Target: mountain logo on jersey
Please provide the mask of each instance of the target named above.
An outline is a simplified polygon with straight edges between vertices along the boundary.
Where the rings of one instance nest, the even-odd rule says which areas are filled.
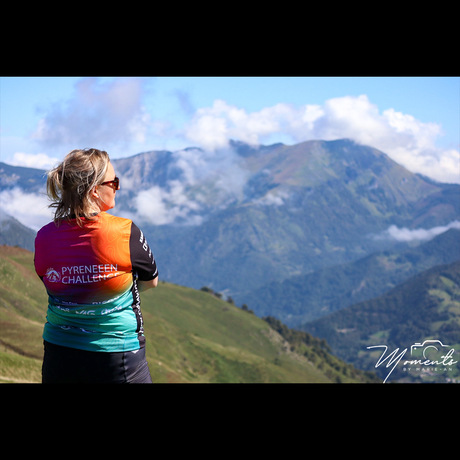
[[[61,276],[56,270],[52,268],[47,268],[45,276],[49,282],[58,282],[61,280]]]

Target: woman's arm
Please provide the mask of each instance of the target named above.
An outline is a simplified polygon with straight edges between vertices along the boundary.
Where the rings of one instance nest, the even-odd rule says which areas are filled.
[[[155,288],[158,284],[158,276],[152,280],[147,281],[137,280],[139,292],[141,292],[145,291],[149,289]]]
[[[158,283],[158,272],[153,254],[142,231],[133,223],[131,224],[130,247],[131,261],[134,275],[135,275],[139,292],[145,291],[156,287]]]

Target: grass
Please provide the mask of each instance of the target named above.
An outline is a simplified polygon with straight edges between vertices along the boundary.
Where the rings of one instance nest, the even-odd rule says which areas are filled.
[[[42,363],[39,359],[23,356],[20,355],[5,348],[5,351],[2,350],[2,346],[0,344],[0,383],[37,383],[41,382],[41,367]]]

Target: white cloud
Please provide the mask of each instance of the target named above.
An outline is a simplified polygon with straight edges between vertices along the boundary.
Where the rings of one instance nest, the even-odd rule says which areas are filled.
[[[17,187],[12,189],[4,190],[0,192],[0,202],[3,211],[12,216],[24,225],[37,231],[44,225],[50,222],[53,218],[53,211],[48,207],[49,201],[46,195],[42,194],[34,194],[26,193]]]
[[[236,152],[229,148],[214,150],[190,149],[173,151],[174,167],[182,171],[180,178],[169,180],[163,187],[156,186],[140,191],[134,200],[134,205],[137,212],[135,218],[141,221],[159,225],[179,222],[188,225],[195,225],[200,224],[209,209],[223,207],[233,200],[242,198],[244,188],[250,173],[241,167],[240,163],[241,159]]]
[[[391,158],[411,171],[421,173],[440,181],[460,183],[460,154],[458,150],[444,150],[436,147],[436,141],[442,134],[441,127],[435,123],[424,123],[407,114],[400,113],[391,108],[380,112],[377,106],[371,103],[365,94],[357,97],[347,96],[327,100],[322,106],[316,105],[295,106],[281,103],[252,113],[228,104],[221,100],[216,100],[212,107],[199,108],[185,129],[185,136],[191,141],[208,150],[224,148],[231,138],[254,144],[262,143],[275,133],[288,135],[295,142],[300,142],[310,139],[334,140],[340,138],[350,138],[360,143],[374,147],[388,154]]]
[[[163,199],[164,191],[160,188],[156,186],[146,190],[141,190],[135,198],[135,205],[137,209],[137,215],[140,220],[144,222],[148,222],[157,225],[161,225],[171,223],[175,218],[172,213],[168,212],[167,206]]]
[[[284,205],[285,201],[289,198],[289,193],[285,190],[279,189],[273,190],[275,191],[270,191],[264,196],[254,201],[256,204],[270,206],[279,206]]]
[[[31,154],[19,152],[16,152],[8,163],[12,165],[17,166],[27,167],[47,170],[51,169],[59,163],[60,159],[53,157],[51,157],[43,153],[37,154]]]
[[[320,116],[313,120],[312,128],[312,132],[314,136],[320,139],[329,140],[345,137],[354,139],[358,139],[362,142],[367,143],[372,140],[385,134],[385,126],[380,116],[376,107],[369,103],[367,97],[363,95],[358,97],[348,97],[334,98],[325,102],[323,110]]]
[[[401,242],[428,241],[452,228],[456,229],[460,229],[460,221],[454,221],[445,226],[439,226],[428,229],[416,229],[400,228],[394,225],[390,226],[385,232],[378,236],[378,239],[392,239]]]
[[[226,147],[230,139],[235,139],[252,144],[258,144],[260,138],[281,130],[280,124],[285,118],[290,116],[291,111],[286,104],[279,104],[269,108],[265,108],[258,112],[254,112],[249,114],[244,110],[228,104],[224,101],[220,100],[216,100],[211,108],[199,108],[192,119],[187,125],[185,129],[185,135],[190,141],[195,142],[200,146],[207,150],[220,149]]]
[[[142,79],[134,78],[118,78],[105,83],[94,77],[81,79],[76,85],[73,97],[65,102],[51,106],[39,123],[33,137],[43,145],[49,147],[55,147],[59,145],[73,145],[77,148],[95,147],[105,149],[107,145],[113,145],[117,143],[140,142],[145,141],[147,131],[150,126],[150,117],[142,107],[143,88]]]
[[[229,126],[232,121],[231,113],[233,109],[225,104],[223,101],[215,101],[213,108],[203,108],[198,110],[186,128],[185,134],[188,139],[202,147],[206,150],[211,150],[225,147],[230,139]]]
[[[149,189],[140,191],[133,201],[137,209],[137,213],[136,217],[142,222],[147,222],[151,224],[158,225],[170,224],[175,222],[179,219],[187,220],[187,224],[201,224],[201,217],[197,216],[190,217],[190,212],[199,210],[200,205],[192,200],[190,200],[184,192],[184,186],[178,181],[171,181],[169,190],[155,186]]]

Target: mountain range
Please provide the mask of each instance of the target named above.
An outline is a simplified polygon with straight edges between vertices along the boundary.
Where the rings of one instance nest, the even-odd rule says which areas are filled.
[[[294,145],[253,146],[233,140],[226,151],[208,152],[193,147],[178,151],[150,151],[112,161],[122,183],[113,213],[131,218],[142,228],[154,252],[162,280],[198,289],[205,286],[239,303],[245,303],[258,315],[273,315],[293,327],[381,293],[413,275],[439,263],[446,263],[457,257],[458,223],[460,219],[460,185],[438,183],[407,170],[377,149],[343,139],[334,141],[309,141]],[[19,189],[30,196],[44,192],[44,171],[0,164],[0,198]],[[2,230],[1,242],[12,244],[11,232],[17,237],[21,232],[9,222],[10,233]],[[430,258],[430,246],[440,245]],[[32,248],[18,241],[23,247]]]

